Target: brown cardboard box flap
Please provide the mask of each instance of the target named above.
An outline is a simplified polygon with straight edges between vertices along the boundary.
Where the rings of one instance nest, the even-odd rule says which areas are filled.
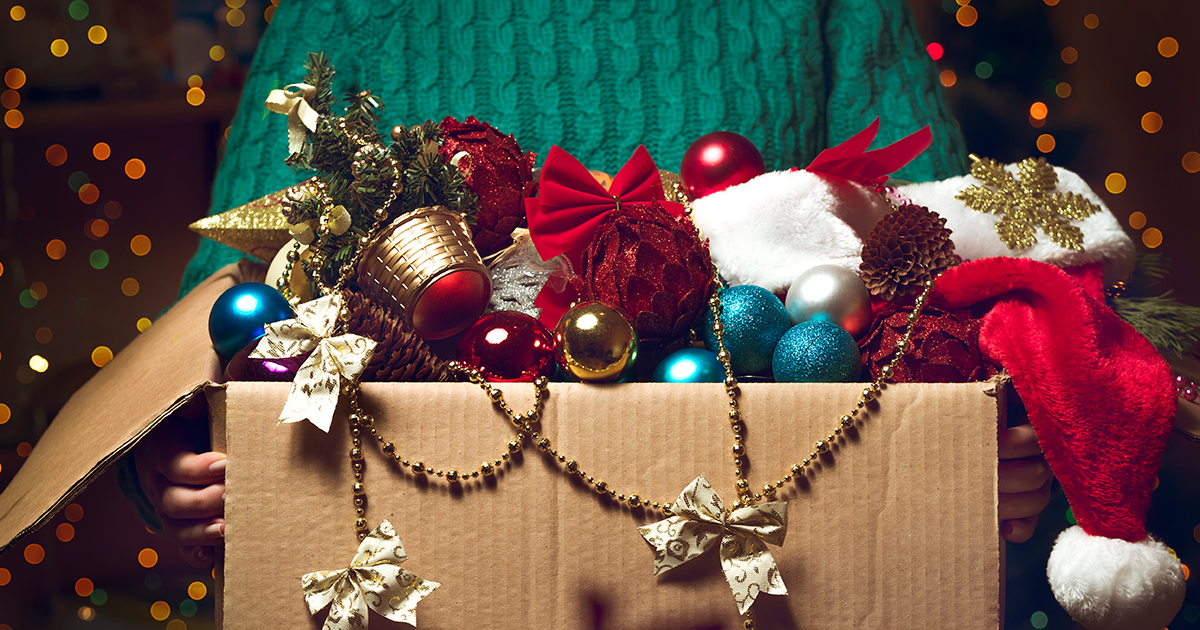
[[[72,396],[47,429],[18,473],[0,496],[0,554],[6,551],[25,535],[44,524],[161,421],[197,394],[207,382],[220,377],[220,362],[212,347],[205,324],[213,303],[222,292],[241,281],[244,271],[235,263],[224,268],[197,287],[134,340]]]

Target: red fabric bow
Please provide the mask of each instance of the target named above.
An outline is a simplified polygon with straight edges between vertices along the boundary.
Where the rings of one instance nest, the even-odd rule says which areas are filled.
[[[580,256],[592,239],[597,227],[608,214],[627,204],[644,204],[657,201],[676,218],[684,213],[680,203],[666,201],[660,177],[655,164],[644,146],[640,146],[615,176],[609,189],[605,190],[582,163],[560,148],[552,145],[541,172],[537,198],[526,198],[526,211],[531,238],[540,256],[546,260],[565,254],[576,273],[580,268]],[[534,303],[542,309],[541,321],[549,328],[553,328],[574,298],[574,291],[555,292],[547,283]]]
[[[836,175],[867,186],[883,183],[893,173],[908,164],[932,143],[932,133],[928,126],[888,146],[870,151],[866,150],[877,134],[880,121],[877,117],[867,128],[838,145],[824,150],[804,169],[810,172]]]

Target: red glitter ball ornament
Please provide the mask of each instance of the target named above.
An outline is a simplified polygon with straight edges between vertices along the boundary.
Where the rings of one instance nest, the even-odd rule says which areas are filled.
[[[511,244],[511,232],[521,224],[525,216],[523,200],[536,187],[531,173],[537,154],[523,152],[513,136],[502,134],[491,125],[471,116],[461,122],[448,116],[438,126],[444,138],[438,152],[449,161],[459,156],[458,167],[464,174],[467,185],[479,198],[479,205],[474,215],[472,238],[481,255],[485,257]]]
[[[457,361],[466,366],[480,370],[488,380],[496,382],[531,382],[539,376],[551,377],[555,364],[553,336],[539,321],[525,314],[513,311],[497,311],[483,316],[465,332],[459,343]]]
[[[759,151],[750,140],[736,133],[725,131],[718,131],[703,136],[691,144],[685,153],[680,166],[680,176],[685,187],[693,199],[702,197],[748,181],[765,173],[764,161]]]

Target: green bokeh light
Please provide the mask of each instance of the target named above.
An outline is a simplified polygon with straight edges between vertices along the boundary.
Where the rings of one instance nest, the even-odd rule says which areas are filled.
[[[991,77],[993,73],[993,68],[991,64],[985,61],[983,61],[976,65],[975,72],[978,77],[982,79],[987,79]]]
[[[97,270],[104,269],[110,263],[110,257],[103,249],[97,249],[92,252],[89,257],[89,262],[92,267]]]
[[[75,0],[70,3],[68,10],[69,15],[76,20],[83,20],[88,16],[90,11],[89,6],[85,0]]]
[[[197,613],[198,609],[196,602],[190,599],[188,599],[181,602],[178,608],[179,608],[180,614],[186,617],[192,617]]]
[[[1200,620],[1200,608],[1193,604],[1189,604],[1184,607],[1181,614],[1184,620],[1189,623],[1194,623]]]
[[[156,573],[152,572],[147,575],[144,581],[146,588],[153,591],[158,589],[162,585],[163,579]]]
[[[75,171],[68,177],[68,184],[71,190],[77,193],[82,186],[90,182],[90,180],[87,174],[81,171]]]
[[[1044,628],[1048,625],[1048,616],[1043,611],[1036,611],[1031,616],[1030,622],[1033,628],[1040,630]]]
[[[105,590],[97,588],[95,588],[90,596],[90,599],[93,605],[100,606],[105,604],[108,600],[108,596]]]
[[[19,301],[22,306],[26,308],[32,308],[37,305],[39,301],[28,288],[19,294]]]
[[[1077,522],[1070,507],[1068,507],[1064,514],[1067,522],[1071,525],[1076,525]]]

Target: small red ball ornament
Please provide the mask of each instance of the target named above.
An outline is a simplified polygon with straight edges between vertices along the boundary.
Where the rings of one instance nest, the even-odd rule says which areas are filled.
[[[488,380],[496,382],[532,382],[539,376],[552,376],[555,364],[554,338],[549,330],[537,320],[525,314],[513,311],[497,311],[483,316],[465,332],[459,343],[457,361],[464,365],[480,370]]]
[[[690,145],[684,155],[680,168],[680,178],[693,199],[705,196],[748,181],[765,173],[764,161],[757,148],[746,138],[733,132],[719,131],[704,135]]]

